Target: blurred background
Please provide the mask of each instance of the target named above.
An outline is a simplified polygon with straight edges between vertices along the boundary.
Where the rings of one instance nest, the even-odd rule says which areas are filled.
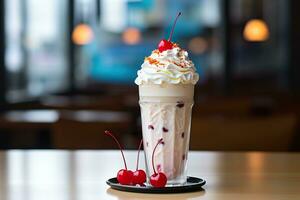
[[[107,129],[113,130],[127,149],[136,149],[141,137],[141,130],[138,101],[138,89],[134,82],[136,73],[143,61],[156,47],[160,39],[168,37],[174,19],[179,10],[184,14],[178,20],[173,39],[188,51],[199,72],[201,79],[196,86],[192,125],[191,146],[192,150],[255,151],[300,151],[300,55],[300,17],[299,13],[300,2],[296,0],[43,0],[1,0],[0,8],[0,149],[103,149],[116,147],[111,139],[103,135],[103,131]]]

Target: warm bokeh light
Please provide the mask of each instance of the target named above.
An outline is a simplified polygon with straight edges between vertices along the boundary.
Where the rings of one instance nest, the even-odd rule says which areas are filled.
[[[85,24],[78,24],[74,29],[74,30],[72,34],[72,39],[75,44],[80,45],[84,45],[90,43],[94,36],[94,35],[93,31],[89,25]]]
[[[136,28],[128,28],[123,32],[122,37],[123,42],[127,44],[132,45],[139,43],[141,40],[141,35],[140,31]]]
[[[194,37],[196,38],[193,38],[189,41],[188,46],[189,50],[193,53],[196,54],[200,54],[204,53],[207,49],[208,45],[206,40],[204,38],[198,37]]]
[[[247,24],[246,23],[243,34],[245,39],[248,41],[257,42],[261,42],[267,40],[269,37],[269,30],[267,24],[262,20],[258,19],[255,19],[248,21]]]
[[[249,179],[257,179],[261,178],[262,174],[261,172],[264,170],[265,164],[265,155],[258,153],[251,153],[246,155],[247,163],[247,168],[252,172],[254,172],[248,175]]]

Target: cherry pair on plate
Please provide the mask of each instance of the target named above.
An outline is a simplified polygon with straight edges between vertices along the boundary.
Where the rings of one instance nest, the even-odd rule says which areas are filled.
[[[146,174],[144,170],[138,169],[139,157],[140,151],[142,144],[142,139],[141,141],[138,150],[136,171],[134,173],[130,170],[128,170],[125,158],[122,147],[117,139],[113,134],[111,131],[105,131],[105,134],[113,138],[114,140],[117,144],[121,152],[125,168],[118,171],[117,175],[117,179],[120,184],[125,185],[134,185],[138,184],[143,185],[146,181]],[[157,143],[153,151],[152,156],[152,164],[154,173],[150,178],[150,184],[154,187],[163,187],[165,186],[167,182],[167,178],[165,174],[161,172],[156,172],[154,165],[154,154],[156,150],[158,145],[163,143],[163,139],[161,138]]]
[[[142,140],[141,140],[138,151],[137,160],[137,165],[135,173],[130,170],[128,170],[125,158],[122,147],[117,139],[113,134],[111,131],[105,131],[105,134],[113,138],[114,140],[117,144],[121,152],[125,168],[118,171],[117,175],[117,179],[120,184],[125,185],[132,185],[141,184],[145,183],[146,179],[146,174],[144,170],[138,169],[139,157],[140,150],[142,145]]]

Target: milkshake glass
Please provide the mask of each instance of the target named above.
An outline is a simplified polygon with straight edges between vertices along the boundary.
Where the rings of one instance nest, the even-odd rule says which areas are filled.
[[[161,52],[155,49],[150,56],[146,58],[141,68],[138,72],[138,76],[135,82],[139,87],[139,101],[141,113],[143,140],[146,164],[146,171],[149,178],[154,172],[152,168],[152,156],[153,150],[158,141],[163,137],[163,144],[159,145],[155,153],[154,160],[156,171],[165,173],[167,177],[167,186],[182,185],[186,182],[187,176],[187,162],[189,146],[191,124],[191,120],[194,92],[194,86],[199,78],[193,63],[189,60],[187,52],[176,46],[172,49]]]

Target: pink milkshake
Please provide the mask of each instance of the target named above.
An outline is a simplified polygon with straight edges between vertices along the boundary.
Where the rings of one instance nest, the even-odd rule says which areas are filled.
[[[139,71],[135,82],[139,87],[139,102],[141,110],[142,129],[147,174],[149,178],[153,173],[151,157],[153,150],[159,139],[163,138],[164,143],[158,146],[154,157],[155,163],[155,167],[158,172],[163,172],[168,177],[167,186],[174,185],[181,185],[185,183],[187,178],[187,163],[189,146],[191,123],[191,117],[194,93],[194,86],[197,82],[199,78],[193,63],[188,57],[188,53],[184,50],[180,48],[177,44],[169,42],[172,46],[165,49],[154,50],[150,56],[146,58]]]

